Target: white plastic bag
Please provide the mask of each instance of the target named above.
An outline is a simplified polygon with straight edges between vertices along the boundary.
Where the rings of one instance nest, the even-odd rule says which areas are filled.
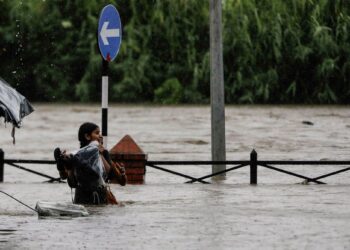
[[[52,202],[42,201],[38,201],[36,205],[35,209],[38,213],[39,216],[45,216],[43,217],[50,216],[68,216],[73,217],[88,216],[89,214],[85,207],[81,205],[78,205],[70,203],[62,203]]]
[[[84,161],[83,167],[87,167],[94,171],[96,173],[101,177],[105,177],[105,173],[102,160],[100,156],[99,149],[98,145],[99,146],[98,142],[94,141],[88,145],[82,148],[75,153],[74,156],[75,157],[82,161]]]

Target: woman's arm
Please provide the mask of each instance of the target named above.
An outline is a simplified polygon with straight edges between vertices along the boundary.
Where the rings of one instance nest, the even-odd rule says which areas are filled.
[[[108,176],[108,179],[116,179],[116,180],[120,185],[125,186],[127,181],[127,179],[125,173],[125,167],[118,163],[114,163],[111,159],[108,151],[104,149],[100,151],[102,160],[105,167],[106,172]]]
[[[118,182],[121,186],[125,186],[127,181],[127,178],[125,172],[125,167],[120,164],[116,162],[117,163],[112,162],[113,174],[113,176],[115,176]]]
[[[100,155],[102,160],[105,171],[107,174],[108,176],[108,174],[111,170],[111,166],[110,164],[105,158],[103,154]]]

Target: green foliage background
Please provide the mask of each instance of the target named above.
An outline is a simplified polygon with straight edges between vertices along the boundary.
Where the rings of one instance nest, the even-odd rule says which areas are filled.
[[[116,102],[196,103],[208,103],[210,94],[209,77],[210,72],[209,57],[209,0],[116,0],[112,1],[58,0],[0,0],[0,76],[12,84],[32,101],[100,101],[101,58],[96,43],[97,24],[100,11],[106,4],[113,3],[120,13],[123,25],[123,40],[119,55],[114,62],[110,64],[110,100]],[[225,98],[227,103],[350,103],[350,0],[223,0],[223,19]]]

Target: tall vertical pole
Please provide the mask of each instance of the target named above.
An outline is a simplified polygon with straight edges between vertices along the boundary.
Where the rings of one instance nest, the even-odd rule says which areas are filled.
[[[108,66],[109,62],[103,59],[102,60],[102,130],[103,142],[103,146],[107,149],[108,145]]]
[[[222,13],[221,0],[210,0],[210,80],[211,102],[211,125],[212,161],[226,161],[225,126],[225,113],[224,90],[223,62],[222,45],[222,34],[221,27]],[[215,173],[226,169],[226,165],[221,164],[212,165],[212,172]],[[223,174],[217,178],[221,179],[226,175]]]
[[[119,13],[113,4],[107,4],[102,10],[100,14],[98,25],[97,34],[97,42],[102,58],[102,86],[101,90],[102,98],[102,127],[103,145],[106,149],[108,146],[108,85],[108,66],[109,62],[113,61],[118,54],[122,38],[122,26]]]
[[[0,182],[3,182],[4,178],[4,152],[1,148],[0,150]]]

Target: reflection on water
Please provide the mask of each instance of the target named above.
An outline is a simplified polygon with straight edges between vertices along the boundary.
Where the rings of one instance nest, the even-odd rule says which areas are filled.
[[[195,184],[182,184],[186,180],[148,167],[145,185],[111,186],[122,206],[87,206],[90,216],[81,218],[65,219],[57,218],[41,219],[27,208],[0,194],[0,249],[165,249],[301,249],[344,249],[350,245],[349,176],[347,172],[325,179],[326,185],[300,185],[301,179],[259,167],[258,186],[249,186],[249,168],[243,168],[227,174],[226,180],[209,185]],[[253,147],[258,153],[259,159],[272,160],[349,160],[350,112],[347,107],[315,107],[234,106],[226,108],[227,160],[247,160]],[[126,134],[131,135],[148,156],[149,160],[210,160],[210,108],[205,106],[158,107],[150,106],[112,106],[109,110],[109,146],[113,146]],[[52,151],[57,146],[71,150],[78,148],[77,129],[81,123],[87,121],[99,122],[101,116],[99,106],[60,105],[35,105],[36,111],[24,119],[23,128],[16,131],[16,146],[11,145],[10,127],[1,127],[0,145],[4,149],[6,158],[39,159],[53,159]],[[5,166],[5,183],[0,184],[0,189],[14,196],[32,207],[39,201],[71,202],[71,191],[65,183],[41,183],[46,179],[11,167]],[[290,166],[284,168],[313,178],[340,168],[330,166]],[[211,173],[211,166],[170,166],[174,170],[197,178]],[[51,165],[27,165],[26,167],[57,177],[56,167]]]

